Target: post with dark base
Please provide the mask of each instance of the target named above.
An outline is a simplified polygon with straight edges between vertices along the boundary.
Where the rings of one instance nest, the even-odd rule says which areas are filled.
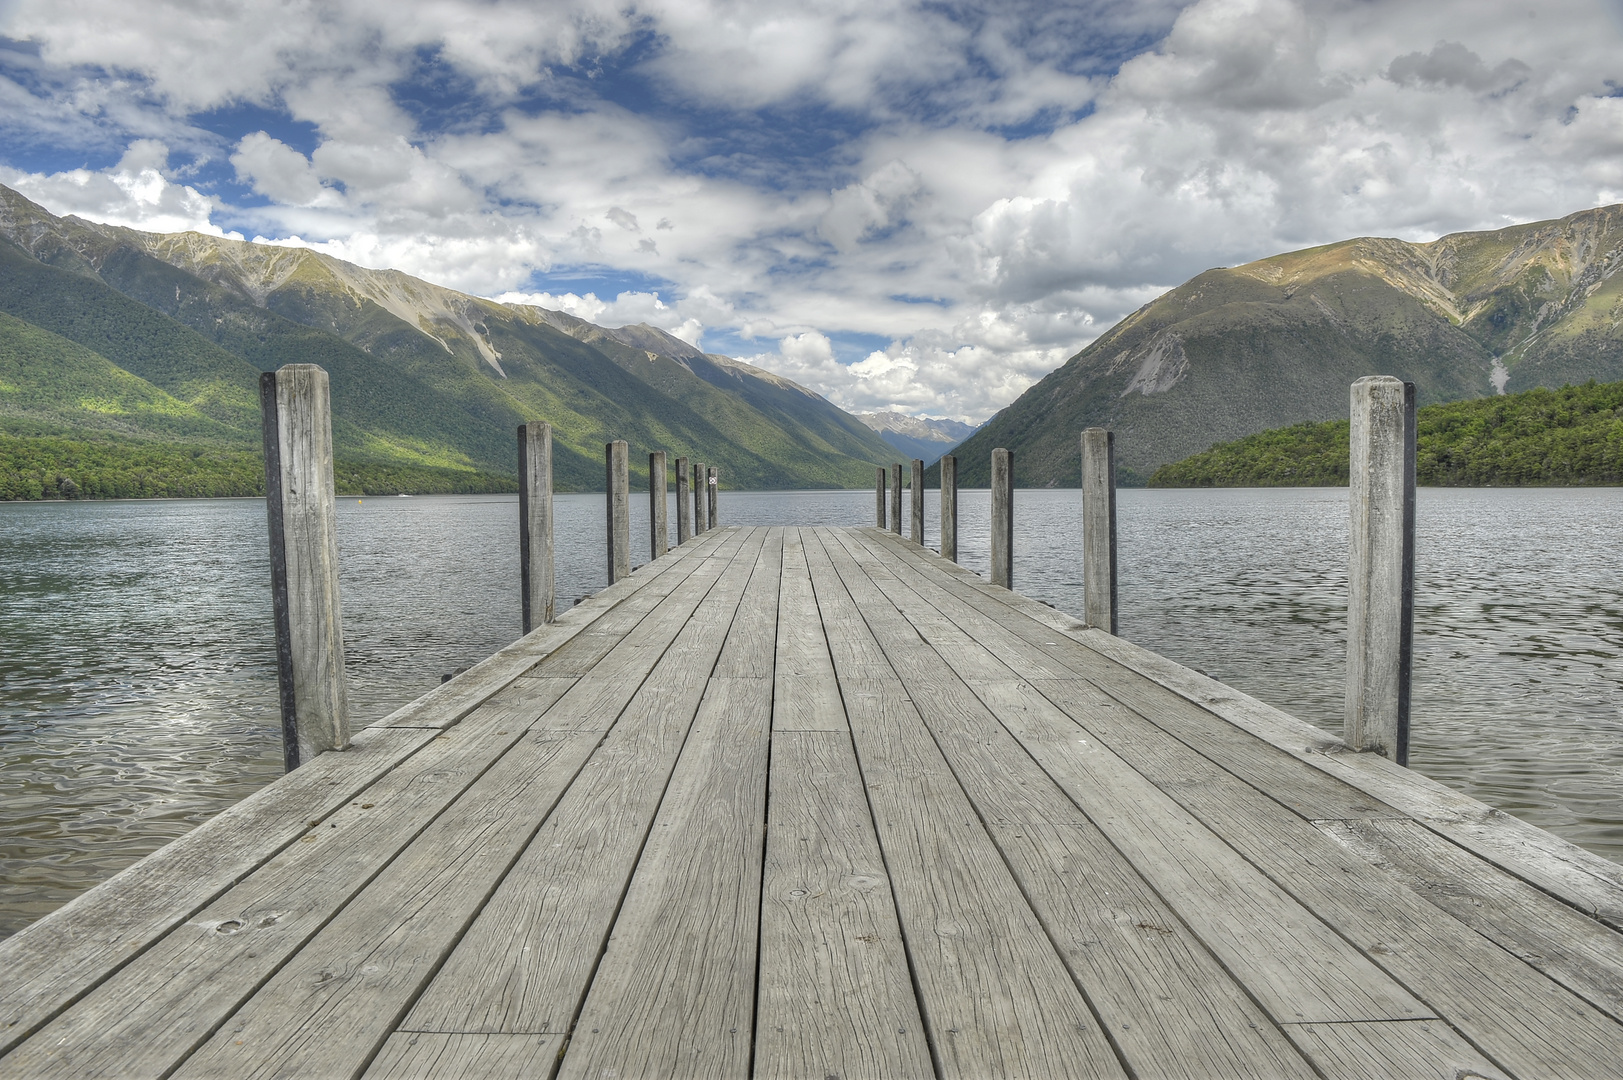
[[[1375,751],[1405,766],[1408,762],[1412,652],[1416,446],[1414,385],[1386,375],[1359,379],[1351,386],[1349,589],[1348,648],[1344,736],[1353,749]]]
[[[663,451],[656,451],[649,454],[650,532],[650,559],[655,560],[665,555],[669,549],[667,454]]]
[[[693,538],[692,508],[689,499],[689,463],[687,457],[678,457],[675,461],[678,544],[684,544]]]
[[[285,767],[288,772],[325,751],[346,749],[350,742],[340,604],[329,380],[326,371],[314,365],[294,364],[261,375],[260,389],[269,535]]]
[[[718,510],[719,472],[716,468],[712,467],[707,470],[707,528],[714,528],[718,526]]]
[[[615,440],[605,445],[606,487],[607,575],[610,586],[630,575],[629,485],[628,474],[628,444],[623,440]]]
[[[706,465],[696,462],[692,467],[692,487],[693,527],[695,536],[706,530]]]
[[[1012,590],[1012,534],[1013,530],[1012,485],[1013,453],[1003,447],[992,450],[991,471],[991,505],[990,572],[992,584]]]
[[[1116,484],[1112,431],[1090,427],[1080,434],[1082,475],[1084,620],[1087,625],[1105,630],[1114,635],[1117,631]]]
[[[902,485],[902,469],[900,463],[893,463],[891,470],[891,495],[890,518],[890,531],[898,535],[902,532],[901,497]]]
[[[876,493],[876,527],[884,529],[886,525],[886,470],[880,466],[877,470]]]
[[[956,563],[958,520],[957,499],[958,489],[956,471],[956,456],[945,455],[939,460],[940,474],[940,555]]]
[[[911,539],[915,544],[923,545],[925,541],[924,534],[924,465],[921,459],[912,459],[910,481]]]
[[[528,634],[538,626],[553,622],[555,615],[552,485],[552,436],[550,423],[529,423],[518,427],[520,546],[523,633]]]

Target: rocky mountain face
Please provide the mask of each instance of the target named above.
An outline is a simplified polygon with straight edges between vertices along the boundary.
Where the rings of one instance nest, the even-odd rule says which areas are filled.
[[[632,443],[634,471],[646,474],[646,452],[657,449],[717,465],[730,485],[747,488],[864,486],[893,450],[859,420],[794,382],[727,357],[707,354],[650,326],[602,328],[554,311],[475,298],[395,271],[366,269],[313,251],[189,234],[154,234],[59,217],[0,186],[0,314],[0,358],[12,344],[32,357],[73,357],[73,393],[42,392],[63,380],[63,362],[16,362],[0,382],[0,431],[45,434],[97,432],[160,439],[207,439],[253,446],[258,437],[257,375],[286,363],[317,362],[331,374],[336,448],[348,457],[514,474],[516,425],[545,419],[554,426],[556,477],[562,488],[602,488],[602,444],[617,437]]]
[[[1123,483],[1142,482],[1156,467],[1244,435],[1301,422],[1346,417],[1350,382],[1366,374],[1389,374],[1416,382],[1421,405],[1525,389],[1623,378],[1623,207],[1611,206],[1496,231],[1453,234],[1427,244],[1365,237],[1203,273],[1135,312],[1027,391],[958,449],[961,483],[987,483],[990,449],[1001,446],[1016,451],[1016,483],[1026,487],[1078,484],[1078,431],[1097,425],[1115,430],[1119,475]]]
[[[893,411],[858,413],[857,418],[868,427],[876,432],[903,457],[909,460],[916,458],[923,460],[927,466],[934,464],[942,455],[949,452],[977,430],[974,426],[956,420],[914,416]]]

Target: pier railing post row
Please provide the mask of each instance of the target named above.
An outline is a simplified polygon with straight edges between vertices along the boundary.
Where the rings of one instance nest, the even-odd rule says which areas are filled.
[[[719,470],[711,466],[707,471],[707,528],[716,528],[718,523]]]
[[[898,535],[902,533],[901,498],[902,484],[902,471],[900,463],[893,463],[891,467],[891,484],[890,531]]]
[[[685,456],[677,458],[675,462],[678,544],[687,543],[693,536],[692,506],[689,502],[689,460]]]
[[[667,454],[663,451],[654,451],[649,454],[650,534],[650,560],[656,560],[667,554],[669,547]]]
[[[1080,435],[1083,521],[1082,547],[1085,620],[1087,625],[1106,630],[1113,635],[1117,633],[1117,572],[1116,481],[1112,431],[1090,427]]]
[[[704,463],[695,463],[692,467],[692,482],[693,528],[695,537],[707,529],[706,509],[707,500],[705,492],[707,472]]]
[[[1013,452],[1003,448],[995,448],[991,456],[991,502],[990,573],[992,583],[1007,589],[1012,589],[1012,549],[1013,527],[1012,488]]]
[[[1404,766],[1408,760],[1412,655],[1416,442],[1414,385],[1386,375],[1357,379],[1351,387],[1348,652],[1344,736],[1353,749],[1376,751]]]
[[[605,445],[606,489],[607,573],[609,585],[621,580],[630,575],[630,550],[628,454],[628,444],[623,440],[614,440]]]
[[[269,540],[285,767],[288,772],[327,750],[348,748],[350,740],[340,603],[329,379],[326,371],[314,365],[295,364],[262,374],[260,383]]]
[[[539,626],[552,623],[555,617],[555,592],[553,528],[552,430],[548,423],[528,423],[518,427],[519,498],[522,628],[526,635]]]
[[[943,455],[939,462],[940,472],[940,555],[956,563],[957,556],[957,536],[958,526],[956,457],[952,455]]]
[[[876,493],[876,527],[883,530],[886,526],[886,470],[880,466],[877,470]]]
[[[911,459],[910,491],[911,531],[910,539],[915,543],[922,546],[925,542],[924,531],[924,465],[921,459]]]

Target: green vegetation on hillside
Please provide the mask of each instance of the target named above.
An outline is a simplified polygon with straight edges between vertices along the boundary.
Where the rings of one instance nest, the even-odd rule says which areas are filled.
[[[1606,485],[1623,484],[1623,382],[1589,384],[1557,390],[1535,389],[1499,397],[1432,405],[1417,413],[1417,483],[1432,486]],[[1155,487],[1297,486],[1336,486],[1348,483],[1349,422],[1304,423],[1248,436],[1157,469],[1149,481]]]
[[[21,436],[0,433],[0,501],[54,499],[241,497],[263,496],[263,459],[260,451],[227,450],[205,445],[182,445],[113,438],[92,441],[51,436]],[[339,459],[333,469],[338,495],[446,494],[515,491],[517,484],[512,478],[472,471]]]

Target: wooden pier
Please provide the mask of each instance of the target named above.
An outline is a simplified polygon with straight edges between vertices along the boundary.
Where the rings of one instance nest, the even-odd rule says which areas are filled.
[[[705,531],[480,664],[169,845],[0,945],[0,1077],[996,1077],[1607,1078],[1623,1073],[1623,869],[1235,691],[981,578],[886,529],[716,528]]]

